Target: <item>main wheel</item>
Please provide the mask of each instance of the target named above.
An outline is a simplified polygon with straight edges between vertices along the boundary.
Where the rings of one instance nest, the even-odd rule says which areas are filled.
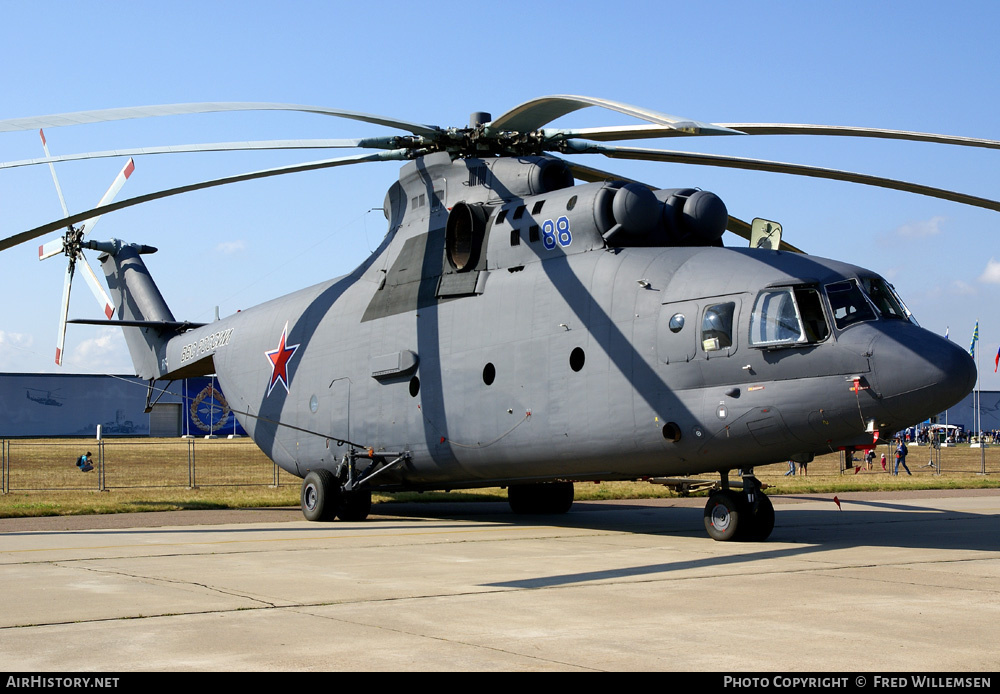
[[[338,484],[330,470],[311,470],[303,480],[301,495],[301,505],[304,516],[307,520],[325,522],[335,520],[338,508],[338,498],[340,491]]]
[[[372,502],[371,490],[359,490],[361,491],[342,492],[339,507],[335,513],[340,520],[349,522],[366,520],[371,510]]]
[[[711,538],[717,541],[730,541],[736,539],[741,523],[741,509],[736,494],[730,491],[721,491],[711,495],[704,509],[704,523],[706,530]]]
[[[568,512],[572,505],[574,498],[574,487],[572,482],[546,483],[518,485],[512,485],[508,487],[508,502],[513,512],[519,514],[560,514]]]
[[[770,535],[773,530],[775,521],[775,513],[772,503],[767,496],[758,490],[758,501],[755,511],[752,504],[746,503],[744,510],[745,515],[743,521],[742,538],[751,541],[765,541]]]

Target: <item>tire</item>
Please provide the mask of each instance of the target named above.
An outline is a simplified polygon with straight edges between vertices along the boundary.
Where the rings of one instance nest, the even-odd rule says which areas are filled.
[[[709,536],[716,541],[731,541],[737,539],[741,524],[741,505],[738,501],[736,494],[730,491],[724,491],[711,494],[704,510],[704,525]]]
[[[342,521],[351,522],[362,521],[366,519],[370,513],[372,505],[372,495],[370,490],[359,490],[361,491],[343,492],[341,496],[339,507],[336,512],[337,517]]]
[[[775,514],[773,506],[767,495],[762,492],[758,491],[758,501],[756,510],[754,510],[752,504],[746,503],[744,511],[746,515],[744,519],[743,538],[748,541],[761,542],[767,540],[773,530],[775,521]]]
[[[568,512],[573,505],[575,493],[573,482],[564,482],[542,485],[546,488],[547,500],[547,508],[546,513],[555,514],[563,514]]]
[[[332,473],[327,470],[314,470],[309,472],[303,481],[301,493],[301,507],[306,520],[317,522],[329,522],[335,519],[338,505],[339,487]]]
[[[508,502],[512,511],[517,514],[562,514],[568,512],[573,504],[574,496],[574,487],[572,482],[559,482],[553,483],[514,485],[508,487]]]

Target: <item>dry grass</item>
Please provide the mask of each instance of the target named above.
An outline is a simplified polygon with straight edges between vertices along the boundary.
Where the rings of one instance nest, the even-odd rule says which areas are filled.
[[[102,451],[93,439],[13,439],[6,442],[6,489],[10,491],[53,490],[86,490],[173,487],[202,487],[220,485],[273,485],[299,481],[285,472],[279,479],[276,466],[248,439],[146,439],[106,439],[103,448],[103,478],[100,474],[100,466],[92,472],[82,474],[75,464],[76,459],[85,452],[92,452],[96,460]]]
[[[83,474],[75,466],[75,458],[88,450],[99,453],[94,439],[58,440],[9,440],[5,443],[4,488],[10,492],[0,496],[0,517],[111,513],[163,510],[289,506],[299,504],[300,479],[278,469],[250,440],[117,439],[105,441],[103,486],[97,471]],[[872,472],[863,468],[855,475],[853,466],[842,472],[842,456],[837,453],[821,456],[808,465],[808,475],[785,476],[787,463],[758,467],[755,472],[771,493],[800,493],[908,489],[1000,487],[1000,445],[985,449],[986,475],[981,474],[984,451],[966,446],[940,449],[941,473],[926,466],[931,454],[929,447],[910,446],[908,462],[912,475],[895,476],[882,472],[878,459]],[[579,483],[576,488],[576,499],[650,498],[674,496],[674,492],[662,486],[641,482]],[[506,492],[498,487],[447,493],[376,494],[375,502],[506,499]]]

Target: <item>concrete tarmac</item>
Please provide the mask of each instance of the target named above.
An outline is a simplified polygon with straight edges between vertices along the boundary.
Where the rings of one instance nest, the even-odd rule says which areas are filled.
[[[0,670],[24,672],[235,671],[336,670],[377,671],[613,671],[804,672],[997,671],[1000,660],[1000,490],[910,493],[843,493],[839,510],[831,495],[773,496],[778,524],[766,543],[718,543],[707,538],[702,523],[703,499],[579,502],[563,517],[514,517],[503,503],[381,505],[365,523],[307,523],[297,509],[193,515],[186,512],[78,519],[0,520]]]

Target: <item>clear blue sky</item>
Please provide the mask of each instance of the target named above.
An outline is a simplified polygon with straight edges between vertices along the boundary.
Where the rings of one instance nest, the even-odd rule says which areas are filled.
[[[269,101],[332,106],[444,126],[464,126],[473,110],[497,114],[536,96],[565,93],[599,96],[704,121],[848,124],[1000,139],[998,87],[1000,4],[993,2],[512,2],[496,3],[290,2],[68,2],[4,0],[0,8],[0,119],[101,108],[194,101]],[[180,196],[102,218],[92,238],[120,237],[160,247],[147,262],[177,318],[210,321],[218,304],[223,315],[346,272],[361,262],[386,231],[379,208],[399,166],[388,162],[290,176]],[[979,319],[984,388],[1000,389],[1000,378],[990,370],[999,342],[1000,214],[909,194],[786,175],[596,159],[584,162],[665,187],[699,187],[717,192],[738,218],[766,217],[782,222],[787,240],[811,253],[865,265],[893,282],[922,325],[967,345]],[[663,141],[661,146],[850,169],[999,199],[997,151],[843,138],[747,137]],[[256,113],[165,118],[46,130],[52,154],[116,148],[250,139],[354,137],[388,132],[382,128],[306,114]],[[6,298],[0,324],[0,371],[52,371],[64,261],[58,257],[39,263],[33,242],[0,253],[0,289]],[[180,155],[142,158],[120,198],[222,175],[332,156],[321,152]],[[47,167],[0,171],[0,238],[62,216]],[[130,373],[132,368],[119,330],[70,325],[65,372]],[[58,172],[71,213],[94,205],[124,162],[103,160],[59,165]],[[42,156],[37,132],[0,134],[0,161]],[[81,277],[75,283],[70,317],[101,317]],[[556,124],[592,126],[626,121],[589,108]]]

